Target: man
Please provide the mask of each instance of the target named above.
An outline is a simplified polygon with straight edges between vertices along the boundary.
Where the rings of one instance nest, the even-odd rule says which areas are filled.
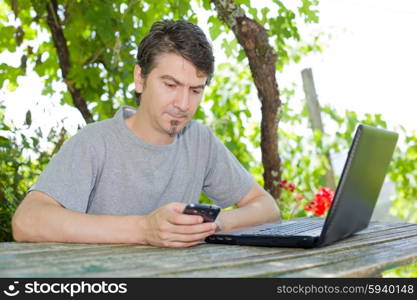
[[[210,45],[200,27],[185,21],[162,21],[154,24],[149,33],[140,43],[134,73],[135,89],[141,102],[138,108],[122,107],[113,118],[86,126],[72,138],[65,143],[59,152],[51,161],[17,209],[12,222],[15,241],[97,243],[134,243],[168,247],[189,247],[202,242],[217,230],[225,230],[279,220],[279,211],[272,197],[260,187],[218,139],[214,137],[208,128],[191,120],[202,98],[205,85],[209,82],[214,70],[214,59]],[[237,204],[237,209],[221,211],[216,223],[203,223],[202,217],[182,213],[187,203],[198,202],[202,190],[222,208]]]

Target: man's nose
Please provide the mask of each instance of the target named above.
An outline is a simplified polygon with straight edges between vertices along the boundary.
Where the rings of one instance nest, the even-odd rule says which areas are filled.
[[[182,88],[184,89],[180,89],[175,100],[175,106],[179,108],[182,111],[188,111],[190,107],[190,101],[189,96],[190,94],[188,89],[186,88]]]

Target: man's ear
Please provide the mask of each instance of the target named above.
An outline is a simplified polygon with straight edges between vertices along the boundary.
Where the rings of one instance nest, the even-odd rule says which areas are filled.
[[[141,67],[137,64],[135,64],[134,71],[134,80],[135,88],[136,92],[141,94],[143,91],[144,84],[144,80],[141,74]]]

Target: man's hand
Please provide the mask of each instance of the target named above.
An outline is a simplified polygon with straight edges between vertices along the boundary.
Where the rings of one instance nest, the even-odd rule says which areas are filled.
[[[145,217],[144,226],[144,237],[147,244],[157,246],[177,248],[188,247],[201,243],[202,243],[207,236],[214,234],[216,227],[216,223],[203,223],[203,219],[201,216],[182,214],[185,207],[185,203],[171,203],[157,209]]]

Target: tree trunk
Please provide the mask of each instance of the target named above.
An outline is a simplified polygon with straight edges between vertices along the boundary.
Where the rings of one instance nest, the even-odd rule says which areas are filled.
[[[280,194],[280,189],[278,185],[281,174],[281,164],[278,149],[278,125],[280,114],[281,102],[275,75],[276,71],[276,61],[277,57],[273,48],[269,45],[267,32],[260,24],[246,16],[242,8],[232,0],[212,0],[215,6],[221,20],[232,30],[240,44],[243,48],[249,61],[250,68],[261,104],[262,115],[261,128],[261,141],[262,161],[264,169],[264,187],[277,200]]]
[[[69,70],[71,65],[70,61],[69,52],[66,39],[63,32],[57,11],[58,6],[56,0],[51,0],[47,5],[47,23],[51,31],[52,36],[55,47],[58,55],[59,63],[63,78],[72,97],[73,103],[76,108],[80,111],[83,117],[87,123],[93,122],[93,118],[91,113],[88,108],[85,100],[81,94],[81,91],[74,86],[72,82],[68,77]]]
[[[310,121],[311,127],[313,131],[317,130],[324,134],[324,128],[323,123],[321,117],[321,111],[319,102],[315,87],[312,71],[310,68],[302,69],[302,74],[303,86],[306,97],[306,103]],[[336,188],[335,177],[332,165],[331,157],[329,152],[325,153],[319,153],[325,155],[329,165],[326,169],[324,179],[326,183],[326,186],[334,190]]]

